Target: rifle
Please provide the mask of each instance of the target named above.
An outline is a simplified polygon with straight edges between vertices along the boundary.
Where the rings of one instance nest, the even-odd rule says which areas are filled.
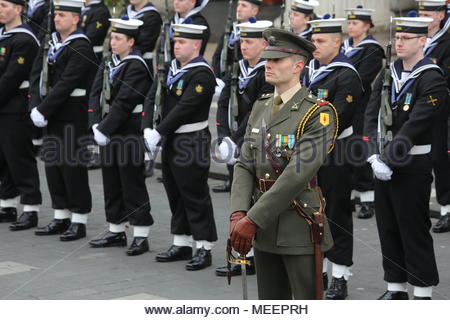
[[[165,15],[163,21],[163,27],[158,50],[156,67],[157,69],[157,86],[155,98],[155,109],[153,115],[153,127],[155,127],[160,117],[165,95],[163,91],[166,86],[167,70],[169,66],[171,58],[170,37],[170,24],[169,17],[168,0],[165,0]]]
[[[233,0],[229,0],[228,16],[225,28],[225,32],[223,40],[223,45],[220,56],[220,68],[219,73],[222,78],[229,70],[228,61],[228,49],[230,34],[232,26],[232,16],[233,4]]]
[[[229,107],[229,117],[228,115],[229,122],[229,126],[231,133],[235,133],[238,129],[238,102],[237,98],[238,90],[239,64],[239,54],[240,46],[238,41],[236,41],[233,51],[234,55],[232,70],[230,90]]]
[[[40,89],[41,97],[48,95],[49,87],[48,80],[48,61],[49,43],[52,31],[53,1],[49,1],[49,7],[47,25],[47,29],[43,40],[44,44],[43,54],[41,82]]]
[[[103,59],[104,63],[103,73],[102,86],[102,91],[100,105],[102,109],[101,115],[102,114],[103,115],[109,112],[109,107],[111,96],[111,87],[109,79],[109,63],[111,60],[111,53],[108,49],[108,52],[104,53],[105,55]]]
[[[286,6],[286,2],[287,1],[283,0],[281,5],[280,8],[281,12],[280,19],[281,19],[280,24],[281,29],[285,29],[285,14]]]
[[[381,95],[380,117],[379,121],[378,136],[379,150],[381,154],[386,142],[392,139],[392,132],[387,132],[387,127],[392,125],[392,111],[390,103],[391,77],[391,73],[390,66],[391,62],[392,40],[392,22],[393,20],[391,16],[390,25],[389,40],[386,51],[386,63],[383,84]]]

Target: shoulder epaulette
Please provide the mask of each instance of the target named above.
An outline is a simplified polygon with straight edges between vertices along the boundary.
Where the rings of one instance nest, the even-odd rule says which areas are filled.
[[[264,100],[269,98],[273,96],[273,93],[268,93],[261,95],[261,97],[257,100]]]
[[[311,93],[310,93],[305,97],[305,101],[306,100],[314,104],[318,104],[322,102],[323,102],[325,101],[321,99]]]

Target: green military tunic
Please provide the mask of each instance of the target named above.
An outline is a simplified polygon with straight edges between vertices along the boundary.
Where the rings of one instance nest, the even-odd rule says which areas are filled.
[[[274,94],[266,94],[256,101],[249,119],[240,157],[234,168],[235,172],[231,195],[231,212],[245,211],[250,219],[259,227],[254,239],[255,257],[257,271],[258,295],[260,299],[305,299],[315,299],[315,276],[314,248],[309,227],[305,219],[298,214],[289,204],[294,200],[304,206],[306,213],[311,214],[319,209],[320,203],[319,192],[309,184],[324,161],[334,141],[337,131],[337,115],[334,107],[310,95],[305,88],[301,88],[284,105],[278,112],[272,113]],[[323,253],[331,248],[333,243],[328,225],[325,218],[324,235],[321,247]],[[260,179],[277,179],[270,189],[263,193],[258,186]],[[270,151],[279,160],[276,166],[272,165],[266,150]],[[279,168],[282,173],[278,176],[276,172]]]
[[[304,218],[300,217],[290,205],[291,201],[295,199],[301,204],[308,204],[307,211],[311,213],[319,207],[319,193],[314,189],[310,188],[309,183],[323,163],[334,139],[337,125],[337,118],[333,107],[328,104],[320,105],[321,101],[309,94],[305,88],[301,88],[284,106],[280,111],[272,116],[273,94],[266,94],[256,101],[249,119],[240,158],[236,164],[231,196],[231,212],[246,211],[250,219],[259,226],[254,242],[254,247],[259,250],[275,254],[296,255],[313,255],[313,247],[309,227]],[[270,150],[279,157],[282,174],[278,177],[266,155],[265,136],[269,142]],[[278,179],[271,189],[263,194],[256,185],[259,178]],[[306,121],[303,134],[293,144],[285,146],[276,140],[289,140],[296,136],[302,119]],[[333,244],[328,224],[325,224],[325,232],[321,251],[327,251]]]

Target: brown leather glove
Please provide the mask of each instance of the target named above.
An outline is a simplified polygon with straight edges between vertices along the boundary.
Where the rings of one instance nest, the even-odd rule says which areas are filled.
[[[231,233],[231,242],[232,246],[235,250],[241,254],[247,254],[250,250],[252,246],[252,240],[258,228],[258,226],[247,216],[239,220],[236,224],[234,228]]]
[[[246,216],[246,212],[242,211],[235,211],[237,212],[233,212],[230,216],[229,234],[231,236],[232,231],[233,231],[235,226],[237,222]]]

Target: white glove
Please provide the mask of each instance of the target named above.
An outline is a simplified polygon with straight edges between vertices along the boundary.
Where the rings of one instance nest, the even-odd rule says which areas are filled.
[[[144,130],[144,139],[147,149],[151,152],[153,157],[155,153],[159,150],[159,146],[157,146],[161,139],[161,135],[154,129],[147,128],[145,129]]]
[[[384,181],[386,181],[390,180],[393,172],[384,162],[379,159],[379,155],[375,154],[370,157],[366,160],[370,163],[371,163],[372,169],[377,179]]]
[[[236,162],[235,154],[236,152],[237,146],[229,137],[225,137],[220,144],[219,147],[220,156],[221,160],[226,161],[226,163],[230,165],[234,165]]]
[[[96,142],[99,146],[103,146],[107,145],[110,141],[110,139],[97,129],[98,125],[99,124],[94,124],[92,127],[94,135],[94,138]]]
[[[216,78],[215,94],[213,95],[216,97],[220,97],[220,95],[222,91],[225,86],[224,80],[223,82],[220,78]]]
[[[37,109],[37,107],[34,107],[31,112],[30,117],[36,127],[43,127],[47,126],[48,122],[45,118]]]

